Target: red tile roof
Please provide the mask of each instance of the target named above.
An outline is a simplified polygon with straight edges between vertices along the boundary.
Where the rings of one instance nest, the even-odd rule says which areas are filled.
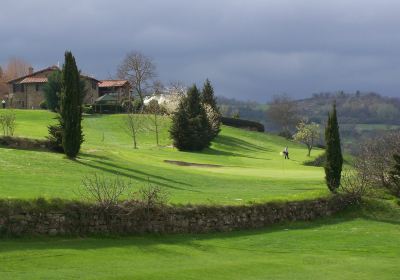
[[[7,83],[11,83],[18,80],[30,77],[43,72],[50,70],[61,70],[56,66],[51,66],[46,68],[24,76],[15,78],[11,80],[7,81]]]
[[[20,83],[20,84],[33,83],[47,83],[48,81],[49,80],[45,77],[26,77],[28,78],[24,78]]]
[[[120,87],[125,86],[128,81],[126,80],[101,80],[99,83],[99,87]]]

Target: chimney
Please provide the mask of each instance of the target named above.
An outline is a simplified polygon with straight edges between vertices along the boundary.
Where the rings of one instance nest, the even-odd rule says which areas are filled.
[[[34,70],[34,68],[33,67],[29,67],[28,69],[28,73],[29,75],[33,74]]]

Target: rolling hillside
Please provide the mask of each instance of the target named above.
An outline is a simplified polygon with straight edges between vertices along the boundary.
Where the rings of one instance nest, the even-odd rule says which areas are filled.
[[[53,197],[76,198],[83,176],[95,173],[100,173],[109,176],[119,175],[127,180],[131,180],[134,186],[133,192],[149,181],[162,187],[168,192],[172,203],[216,203],[233,204],[280,199],[297,199],[327,194],[322,168],[302,166],[302,162],[308,159],[304,147],[276,136],[227,127],[223,127],[222,132],[210,148],[200,153],[192,153],[180,152],[171,147],[171,141],[168,136],[169,120],[165,119],[160,141],[161,147],[156,147],[154,135],[150,130],[141,133],[138,141],[139,149],[133,149],[131,140],[124,130],[123,115],[85,116],[83,124],[86,141],[83,146],[82,153],[76,161],[66,160],[62,154],[39,151],[16,150],[7,148],[0,148],[1,171],[0,196],[15,198]],[[16,136],[43,138],[47,135],[47,125],[55,121],[54,114],[46,111],[15,111],[17,118]],[[287,144],[291,153],[291,160],[285,162],[279,153]],[[164,161],[177,161],[200,164],[208,164],[208,166],[182,166],[169,163]],[[318,155],[321,151],[315,150],[313,156]]]
[[[398,279],[400,247],[397,241],[400,231],[399,208],[393,200],[364,200],[362,204],[336,216],[309,222],[294,222],[259,230],[189,235],[152,235],[121,237],[72,237],[8,238],[0,240],[0,279],[7,279],[174,279]],[[134,150],[128,136],[123,132],[123,115],[89,116],[84,118],[84,130],[86,137],[81,156],[75,161],[65,159],[63,155],[49,152],[18,150],[0,147],[0,197],[32,198],[37,196],[76,198],[82,176],[97,172],[110,176],[115,173],[132,182],[136,188],[148,180],[165,188],[170,194],[172,203],[213,203],[234,204],[276,199],[298,199],[327,194],[321,168],[303,166],[302,162],[307,159],[305,148],[276,136],[224,127],[221,134],[210,148],[201,153],[183,153],[171,148],[167,130],[168,124],[166,119],[162,135],[161,147],[155,147],[154,134],[142,133],[139,140],[139,149]],[[17,135],[29,137],[42,138],[47,134],[46,126],[53,121],[54,114],[44,111],[16,111],[18,123]],[[183,166],[167,164],[165,160],[181,161],[200,164],[209,164],[209,166]],[[285,145],[289,146],[292,160],[284,162],[279,153]],[[314,156],[322,152],[316,150]]]

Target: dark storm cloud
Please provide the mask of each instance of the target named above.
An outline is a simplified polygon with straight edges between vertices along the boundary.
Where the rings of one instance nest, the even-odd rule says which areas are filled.
[[[361,90],[376,91],[387,95],[400,96],[400,36],[399,32],[400,20],[397,14],[400,7],[400,2],[394,0],[368,1],[364,0],[308,1],[294,0],[256,1],[232,0],[210,1],[96,1],[92,0],[70,1],[39,0],[33,1],[6,1],[1,2],[0,19],[0,64],[4,64],[10,56],[24,57],[37,68],[60,62],[65,49],[72,50],[84,72],[104,78],[114,74],[117,66],[129,50],[139,50],[153,58],[159,71],[159,78],[165,82],[172,80],[181,80],[189,84],[195,82],[200,83],[207,77],[212,80],[218,94],[244,99],[254,99],[265,101],[274,94],[284,92],[297,97],[309,96],[312,92],[343,90],[350,91]]]

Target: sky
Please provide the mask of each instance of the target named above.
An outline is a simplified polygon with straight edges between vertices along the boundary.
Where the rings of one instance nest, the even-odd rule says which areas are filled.
[[[307,97],[314,93],[341,90],[352,92],[357,90],[378,92],[384,95],[400,97],[400,1],[396,0],[250,0],[205,0],[199,1],[177,0],[72,0],[68,1],[46,0],[2,0],[0,4],[0,65],[5,65],[10,57],[21,57],[38,69],[63,62],[64,50],[72,50],[81,71],[102,80],[115,76],[117,67],[129,51],[138,51],[152,58],[157,67],[158,79],[167,84],[172,81],[180,81],[188,85],[195,83],[200,87],[206,78],[210,79],[218,95],[244,100],[269,101],[274,94],[286,93],[294,98]]]

